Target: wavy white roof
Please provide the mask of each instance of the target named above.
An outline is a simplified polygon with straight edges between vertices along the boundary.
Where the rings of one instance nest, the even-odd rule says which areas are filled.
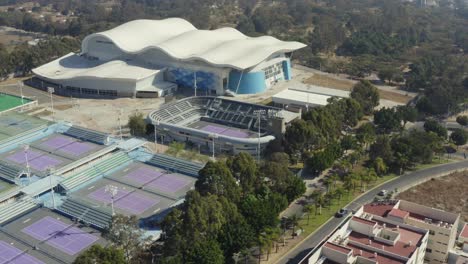
[[[222,28],[214,30],[199,30],[186,20],[179,18],[169,18],[162,20],[136,20],[128,22],[110,30],[89,35],[82,42],[82,53],[88,53],[88,43],[95,38],[104,38],[112,42],[125,53],[136,54],[152,49],[160,51],[177,60],[189,61],[200,60],[212,65],[220,67],[229,67],[241,70],[249,68],[258,64],[274,54],[295,51],[307,45],[297,42],[290,42],[282,41],[270,36],[249,37],[233,28]]]

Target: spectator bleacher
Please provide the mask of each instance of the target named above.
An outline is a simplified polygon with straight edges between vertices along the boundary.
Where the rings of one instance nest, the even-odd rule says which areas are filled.
[[[204,166],[201,164],[191,162],[182,160],[165,155],[161,154],[155,154],[147,163],[154,166],[162,168],[169,171],[189,175],[194,177],[198,177],[198,173]]]
[[[38,206],[31,197],[25,197],[23,198],[7,204],[1,207],[0,208],[0,225],[2,225],[9,221],[11,219],[15,218],[20,215],[24,214],[37,208]]]
[[[95,227],[99,229],[107,229],[112,220],[112,213],[103,209],[98,209],[86,204],[83,202],[70,198],[69,198],[59,207],[56,210],[61,213],[71,217],[76,220],[90,225]]]
[[[94,179],[99,176],[104,176],[107,172],[132,160],[128,155],[122,152],[117,152],[119,153],[114,154],[110,157],[105,159],[106,160],[101,161],[93,166],[86,169],[70,176],[65,180],[60,183],[63,188],[68,191],[73,189],[85,183]]]
[[[64,134],[77,138],[81,140],[89,141],[94,143],[104,145],[107,141],[108,135],[100,132],[94,131],[87,129],[74,126],[73,126],[68,129],[68,130],[64,132]]]
[[[15,183],[16,178],[21,174],[23,170],[17,167],[10,164],[8,164],[2,161],[0,161],[0,178],[12,183]]]

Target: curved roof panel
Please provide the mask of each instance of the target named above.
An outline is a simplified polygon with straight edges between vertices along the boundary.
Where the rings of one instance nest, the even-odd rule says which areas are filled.
[[[270,36],[255,37],[249,37],[233,28],[222,28],[214,30],[198,30],[186,20],[178,18],[170,18],[162,20],[135,20],[121,25],[113,29],[87,36],[82,43],[82,53],[88,53],[88,43],[95,38],[105,38],[112,42],[125,53],[136,54],[152,49],[159,50],[177,60],[194,61],[199,60],[215,66],[235,68],[241,70],[249,68],[258,64],[272,55],[277,53],[292,52],[307,45],[297,42],[290,42],[282,41]]]

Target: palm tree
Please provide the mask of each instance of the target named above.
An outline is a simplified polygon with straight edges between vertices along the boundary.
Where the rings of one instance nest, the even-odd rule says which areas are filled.
[[[289,220],[289,224],[292,225],[292,238],[294,238],[295,230],[296,227],[298,227],[300,218],[295,214],[293,215],[288,218]]]
[[[307,226],[309,223],[310,218],[310,214],[311,214],[313,210],[313,206],[310,204],[308,204],[304,206],[303,210],[306,214],[307,212]]]
[[[250,255],[250,251],[247,249],[242,249],[240,252],[240,256],[243,257],[244,261],[244,264],[247,264],[248,260],[248,258]]]
[[[336,196],[338,196],[338,198],[340,201],[345,191],[343,187],[341,186],[340,186],[336,188],[335,191]]]
[[[265,229],[265,234],[266,232],[267,236],[273,244],[275,246],[276,254],[278,251],[278,245],[277,241],[280,236],[281,232],[281,230],[277,227],[275,227],[273,228],[270,227]]]
[[[336,188],[336,184],[339,179],[339,176],[337,174],[333,174],[329,177],[333,182],[333,188]]]

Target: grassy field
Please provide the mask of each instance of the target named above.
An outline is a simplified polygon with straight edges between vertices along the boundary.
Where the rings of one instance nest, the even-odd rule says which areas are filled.
[[[14,96],[5,94],[0,94],[0,112],[16,107],[22,105],[22,99],[19,97]],[[23,99],[23,103],[25,104],[31,102],[31,100],[27,99]]]

